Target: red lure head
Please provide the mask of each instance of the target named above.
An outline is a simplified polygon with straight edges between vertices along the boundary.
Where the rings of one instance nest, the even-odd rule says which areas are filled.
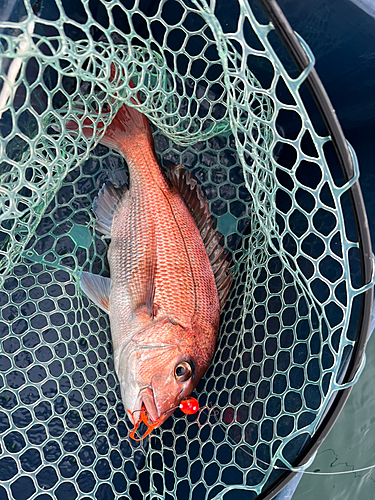
[[[198,402],[195,398],[192,397],[181,400],[179,407],[182,412],[189,415],[196,413],[199,409],[199,404]]]
[[[146,409],[142,405],[140,420],[136,423],[133,415],[131,411],[127,410],[133,421],[134,427],[130,434],[131,438],[136,441],[140,441],[150,434],[154,428],[158,427],[163,420],[163,415],[158,420],[154,422],[150,422],[149,418],[148,418],[146,413]],[[179,407],[183,413],[190,415],[196,413],[199,409],[199,403],[195,398],[192,397],[181,400]],[[134,436],[141,422],[145,423],[148,428],[144,435],[139,439]]]

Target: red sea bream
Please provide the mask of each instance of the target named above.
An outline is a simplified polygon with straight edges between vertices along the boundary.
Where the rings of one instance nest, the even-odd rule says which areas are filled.
[[[123,105],[107,130],[101,142],[123,155],[129,168],[130,180],[129,190],[122,191],[109,182],[102,189],[94,202],[93,210],[96,216],[96,229],[111,239],[108,252],[110,279],[87,273],[81,274],[81,287],[88,297],[109,314],[114,353],[115,370],[119,379],[124,407],[134,414],[135,423],[139,420],[139,410],[144,407],[151,421],[162,423],[193,390],[207,369],[213,357],[219,325],[219,314],[230,287],[231,281],[224,249],[219,245],[220,235],[214,229],[207,202],[192,175],[181,167],[173,167],[166,176],[155,159],[152,136],[146,117],[133,108]]]

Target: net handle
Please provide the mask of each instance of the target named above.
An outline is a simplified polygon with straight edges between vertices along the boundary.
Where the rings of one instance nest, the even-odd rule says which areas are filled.
[[[313,98],[330,136],[346,182],[352,180],[355,175],[355,170],[353,158],[331,102],[317,73],[304,49],[279,6],[276,0],[258,0],[264,11],[272,23],[279,37],[301,73],[310,67],[305,80],[308,88]],[[355,221],[357,235],[358,235],[362,282],[363,287],[370,285],[373,280],[373,265],[371,241],[367,217],[361,190],[357,179],[348,190]],[[369,332],[373,299],[373,287],[371,286],[362,295],[360,316],[356,341],[348,368],[343,383],[350,383],[354,378],[362,362]],[[336,393],[334,402],[320,424],[319,428],[304,451],[302,456],[294,466],[299,468],[312,457],[325,438],[337,419],[350,393],[352,386]],[[287,485],[296,473],[290,471],[283,474],[269,487],[257,496],[257,500],[270,500]]]

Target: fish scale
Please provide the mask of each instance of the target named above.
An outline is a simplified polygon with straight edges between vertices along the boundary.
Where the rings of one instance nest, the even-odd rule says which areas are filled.
[[[147,119],[136,110],[123,105],[107,130],[102,143],[120,152],[128,163],[131,187],[122,194],[111,184],[104,186],[94,204],[94,211],[97,218],[97,230],[111,237],[108,256],[111,280],[82,273],[81,285],[85,293],[109,313],[114,353],[115,369],[119,379],[124,406],[131,412],[135,426],[140,418],[140,411],[143,406],[156,426],[161,424],[175,409],[183,398],[189,396],[207,369],[213,356],[219,325],[219,310],[229,290],[230,278],[224,279],[229,265],[219,244],[220,236],[213,230],[207,203],[194,180],[179,166],[166,177],[155,158],[152,139]],[[213,236],[206,239],[207,249],[202,238],[208,236],[208,231],[213,231]]]
[[[146,246],[149,239],[149,226],[154,225],[156,243],[157,263],[155,277],[155,302],[162,309],[173,315],[186,316],[185,323],[194,316],[196,299],[194,281],[201,282],[199,275],[205,268],[210,267],[207,255],[204,248],[197,256],[190,257],[194,251],[194,245],[188,241],[200,237],[190,214],[186,214],[177,228],[170,206],[176,206],[168,192],[170,188],[159,172],[159,177],[164,184],[162,194],[154,181],[150,183],[150,176],[135,176],[130,166],[131,183],[129,203],[131,202],[133,210],[127,219],[126,208],[117,209],[112,228],[114,237],[122,240],[125,244],[117,249],[112,241],[110,252],[110,266],[116,280],[118,272],[123,272],[124,286],[128,282],[132,275],[136,275],[139,281],[142,270],[138,268],[139,258],[139,247],[142,240]],[[159,166],[152,157],[146,158],[144,154],[136,154],[134,160],[138,162],[139,168],[148,160],[148,164],[144,171],[155,173],[152,180],[158,175]],[[191,273],[191,257],[195,260],[194,277]],[[215,285],[211,271],[212,290],[215,291]],[[181,202],[179,209],[186,209]],[[128,152],[126,159],[130,160]],[[176,209],[175,216],[179,215]],[[186,250],[186,245],[191,246]],[[144,147],[150,147],[146,143]],[[134,154],[134,148],[130,152]],[[126,219],[126,224],[122,223]]]

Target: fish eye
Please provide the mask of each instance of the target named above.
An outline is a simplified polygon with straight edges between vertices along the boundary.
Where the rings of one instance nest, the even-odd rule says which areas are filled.
[[[175,377],[179,382],[183,382],[187,380],[191,377],[193,371],[191,366],[188,362],[184,361],[178,364],[175,368]]]

